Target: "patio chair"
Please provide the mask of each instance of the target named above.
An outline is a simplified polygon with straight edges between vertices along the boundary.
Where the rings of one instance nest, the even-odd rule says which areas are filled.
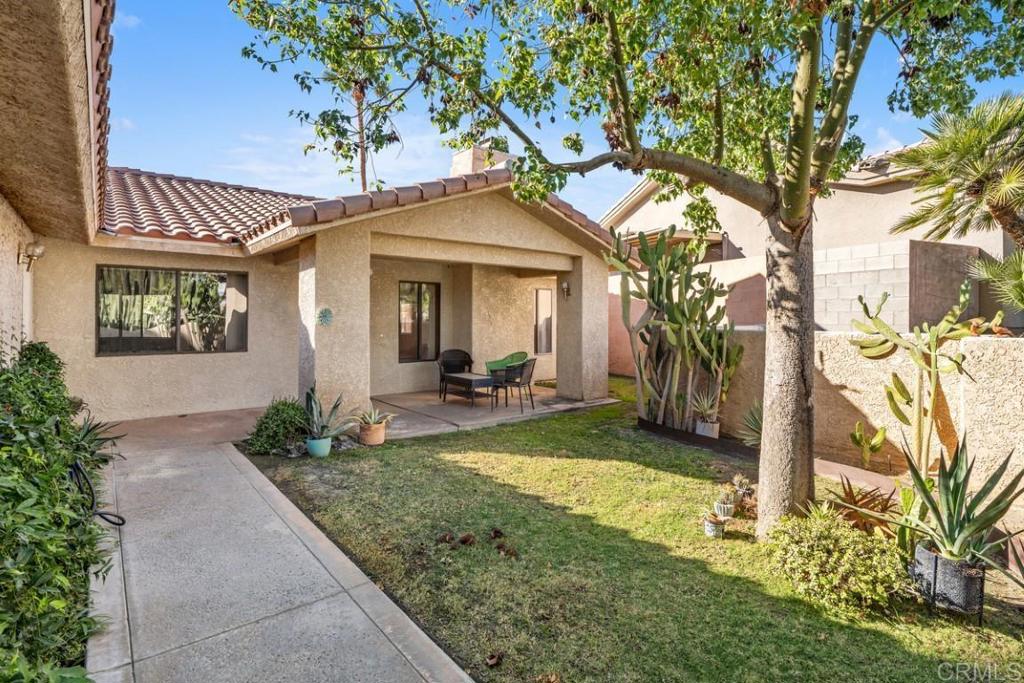
[[[532,379],[536,358],[529,358],[524,362],[506,367],[495,371],[491,373],[493,381],[493,401],[497,403],[497,393],[499,389],[503,389],[505,393],[505,405],[508,406],[508,392],[510,388],[518,388],[521,413],[524,413],[523,391],[525,387],[531,406],[531,410],[535,410],[534,398],[532,394]]]
[[[473,361],[469,353],[460,349],[449,349],[441,352],[438,358],[437,363],[439,370],[439,398],[443,396],[446,382],[445,376],[449,373],[471,372]]]
[[[485,366],[488,373],[493,373],[493,371],[501,370],[507,368],[508,366],[520,364],[526,361],[529,353],[520,351],[514,352],[501,359],[486,362]]]

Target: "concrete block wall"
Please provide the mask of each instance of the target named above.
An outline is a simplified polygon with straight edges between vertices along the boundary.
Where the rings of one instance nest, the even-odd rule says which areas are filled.
[[[815,306],[815,319],[820,330],[850,330],[852,319],[861,319],[863,315],[857,296],[864,296],[870,305],[874,306],[885,292],[890,293],[881,317],[900,332],[911,328],[911,241],[899,241],[839,247],[815,250],[814,256]]]

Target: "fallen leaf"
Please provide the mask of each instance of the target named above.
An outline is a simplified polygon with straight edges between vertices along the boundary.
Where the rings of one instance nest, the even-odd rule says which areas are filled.
[[[475,536],[470,532],[468,532],[459,537],[459,542],[463,545],[473,545],[476,541]]]
[[[490,536],[491,539],[498,539],[504,537],[503,531],[499,528],[496,527],[491,529]]]
[[[493,652],[487,657],[485,661],[486,665],[490,668],[494,668],[500,665],[502,662],[504,654],[503,652]]]
[[[436,540],[437,544],[444,543],[451,543],[454,539],[454,535],[450,532],[445,532],[438,536]]]
[[[561,683],[561,676],[557,673],[549,673],[547,674],[543,674],[535,678],[535,683]]]

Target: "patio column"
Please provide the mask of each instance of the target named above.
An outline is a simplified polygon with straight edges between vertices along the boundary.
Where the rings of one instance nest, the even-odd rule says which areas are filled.
[[[559,275],[556,331],[557,381],[557,395],[576,400],[588,400],[607,397],[608,341],[607,266],[599,256],[589,254],[574,258],[572,271]],[[565,296],[564,282],[568,284],[569,295]]]
[[[300,243],[299,270],[300,342],[300,389],[304,392],[314,379],[320,399],[328,405],[341,393],[346,409],[364,409],[370,407],[370,240],[368,227],[346,226],[319,232],[314,239]]]

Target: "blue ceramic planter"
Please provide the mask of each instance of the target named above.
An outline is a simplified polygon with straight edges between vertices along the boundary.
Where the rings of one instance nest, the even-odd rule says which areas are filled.
[[[321,458],[327,457],[331,451],[332,439],[328,438],[316,439],[307,438],[306,443],[307,451],[312,457]]]

